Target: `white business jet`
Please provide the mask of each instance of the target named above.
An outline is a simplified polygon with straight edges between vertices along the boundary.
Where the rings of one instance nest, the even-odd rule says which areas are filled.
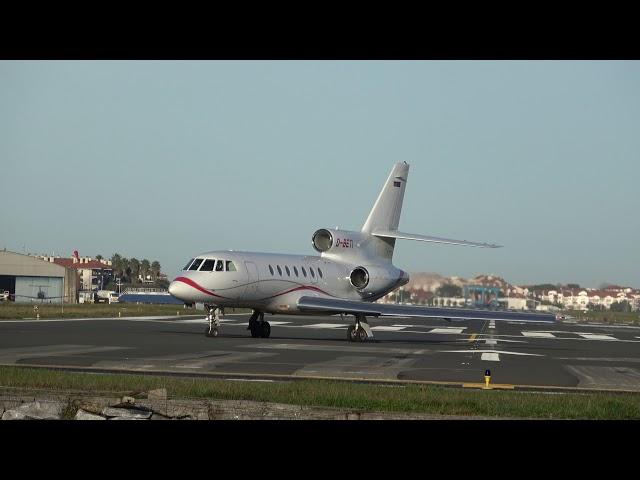
[[[462,308],[444,308],[374,303],[379,299],[409,281],[409,274],[391,264],[396,240],[401,239],[496,249],[499,245],[441,238],[400,232],[398,228],[409,167],[407,162],[395,164],[361,230],[351,231],[319,228],[312,236],[312,245],[320,255],[309,256],[231,251],[214,251],[201,254],[189,260],[181,273],[168,287],[171,295],[190,304],[203,304],[208,313],[206,335],[212,337],[219,336],[219,315],[226,307],[249,308],[253,310],[248,327],[253,337],[269,338],[271,329],[269,322],[264,320],[264,313],[278,314],[353,315],[355,321],[347,330],[348,341],[364,341],[374,338],[366,317],[409,317],[442,318],[448,320],[467,320],[471,319],[552,322],[557,319],[553,314],[528,313],[505,310],[477,310]]]

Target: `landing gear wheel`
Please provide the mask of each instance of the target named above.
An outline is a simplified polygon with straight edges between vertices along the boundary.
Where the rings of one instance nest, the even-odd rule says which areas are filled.
[[[365,330],[361,327],[357,330],[357,338],[359,342],[366,342],[367,340],[367,334]]]
[[[211,330],[208,326],[205,330],[205,335],[208,337],[217,337],[219,334],[218,328],[216,327],[211,328]]]
[[[347,338],[350,342],[354,342],[357,340],[357,336],[356,327],[355,325],[350,325],[347,330]]]
[[[264,338],[269,338],[271,329],[269,322],[263,322],[262,324],[261,333],[261,337]]]
[[[250,330],[251,332],[251,336],[254,338],[259,338],[261,335],[261,329],[258,323],[257,322],[252,325],[251,326]]]

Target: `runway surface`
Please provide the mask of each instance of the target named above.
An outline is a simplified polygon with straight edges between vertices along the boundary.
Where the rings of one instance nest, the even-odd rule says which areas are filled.
[[[330,378],[372,381],[427,381],[478,386],[483,383],[485,369],[491,369],[492,384],[502,388],[537,387],[571,387],[590,390],[640,391],[640,328],[608,325],[562,323],[550,324],[480,321],[457,323],[435,320],[397,319],[370,320],[376,337],[373,342],[351,343],[346,340],[346,330],[352,318],[304,316],[265,316],[271,324],[271,337],[254,339],[247,330],[248,315],[226,315],[218,338],[209,338],[204,335],[206,323],[203,317],[183,319],[156,317],[119,319],[33,320],[0,320],[0,365],[49,366],[108,371],[163,372],[192,375],[225,375],[266,381],[287,378]]]

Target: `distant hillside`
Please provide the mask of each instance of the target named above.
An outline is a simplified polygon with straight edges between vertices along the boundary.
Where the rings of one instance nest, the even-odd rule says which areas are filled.
[[[435,293],[438,288],[446,284],[451,284],[460,287],[467,285],[479,285],[500,288],[505,294],[512,293],[523,293],[524,289],[515,285],[511,284],[501,277],[495,275],[485,274],[481,274],[469,279],[456,276],[446,277],[436,273],[419,272],[410,274],[410,281],[404,288],[408,290],[422,290],[420,291]]]

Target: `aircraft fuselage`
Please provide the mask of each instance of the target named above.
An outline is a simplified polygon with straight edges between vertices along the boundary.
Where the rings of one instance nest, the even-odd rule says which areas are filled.
[[[297,300],[302,296],[313,296],[364,301],[374,301],[409,281],[407,273],[388,262],[367,265],[344,262],[313,256],[227,251],[213,251],[199,255],[188,262],[185,268],[169,287],[170,294],[189,303],[202,303],[219,307],[245,307],[269,313],[300,313],[297,308]],[[366,268],[367,276],[367,288],[358,288],[352,283],[351,274],[358,266]]]

